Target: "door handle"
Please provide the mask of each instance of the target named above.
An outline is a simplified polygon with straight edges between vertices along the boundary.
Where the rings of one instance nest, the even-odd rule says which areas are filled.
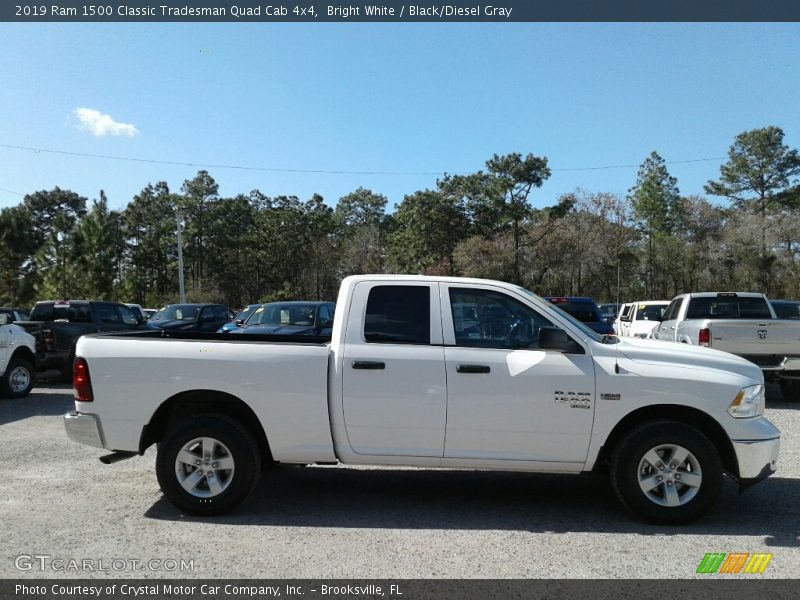
[[[385,369],[385,363],[377,361],[352,361],[352,369],[375,370],[381,370]]]
[[[490,373],[490,366],[486,365],[479,365],[459,364],[456,368],[457,373]]]

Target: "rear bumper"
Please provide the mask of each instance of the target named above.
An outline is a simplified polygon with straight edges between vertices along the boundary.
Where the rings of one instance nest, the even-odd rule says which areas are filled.
[[[64,423],[67,436],[70,440],[86,445],[102,448],[104,447],[101,425],[98,417],[94,415],[81,413],[72,411],[64,415]]]
[[[739,468],[739,483],[742,488],[748,487],[770,476],[776,471],[780,445],[780,437],[766,440],[732,440]]]

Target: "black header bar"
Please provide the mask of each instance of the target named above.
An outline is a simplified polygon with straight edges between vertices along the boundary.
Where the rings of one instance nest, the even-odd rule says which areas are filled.
[[[221,0],[131,0],[127,1],[89,0],[3,0],[0,4],[0,22],[351,22],[677,22],[800,22],[800,1],[796,0],[447,0],[421,0],[415,3],[404,0],[387,0],[372,3],[359,1],[335,0],[241,0],[237,2]]]

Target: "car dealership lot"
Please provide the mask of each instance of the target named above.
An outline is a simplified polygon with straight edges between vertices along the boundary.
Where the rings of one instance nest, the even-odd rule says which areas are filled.
[[[638,522],[620,507],[604,477],[349,467],[284,467],[265,473],[255,494],[234,515],[203,519],[186,516],[162,499],[154,474],[154,447],[143,456],[106,467],[96,459],[107,452],[71,443],[64,434],[61,415],[73,406],[69,386],[44,384],[21,400],[0,400],[0,524],[0,577],[138,577],[387,578],[692,577],[705,552],[762,552],[775,554],[762,577],[797,577],[800,562],[800,404],[783,403],[776,385],[768,389],[767,415],[782,432],[782,452],[777,474],[739,496],[736,486],[727,482],[720,504],[697,523],[682,527],[657,527]]]

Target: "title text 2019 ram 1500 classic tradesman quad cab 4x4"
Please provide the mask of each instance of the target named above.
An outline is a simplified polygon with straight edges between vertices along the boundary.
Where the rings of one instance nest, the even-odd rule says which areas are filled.
[[[487,280],[408,276],[365,275],[345,278],[339,294],[331,338],[147,332],[83,336],[78,343],[74,368],[75,410],[64,417],[70,439],[114,451],[104,462],[130,457],[158,442],[156,474],[164,494],[180,509],[196,514],[220,514],[238,505],[255,486],[262,465],[274,463],[334,463],[577,473],[608,465],[615,494],[634,513],[654,522],[679,523],[697,518],[715,503],[725,471],[745,486],[768,476],[776,469],[780,433],[764,416],[763,376],[757,366],[737,356],[709,349],[599,335],[550,303],[516,285]]]

